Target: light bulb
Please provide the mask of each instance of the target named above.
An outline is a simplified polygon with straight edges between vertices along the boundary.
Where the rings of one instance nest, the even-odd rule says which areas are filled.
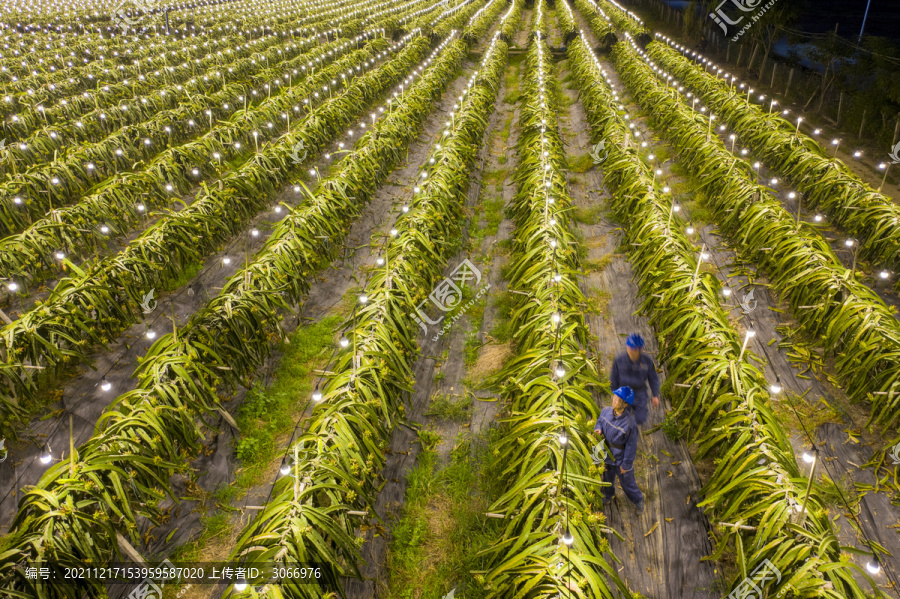
[[[733,292],[729,288],[725,287],[727,288],[723,288],[722,293],[724,297],[729,298],[732,293]]]
[[[18,286],[16,282],[13,281],[8,284],[8,287],[9,291],[14,292],[18,289]]]
[[[222,261],[223,265],[227,266],[228,265],[232,262],[231,261],[230,257],[226,257],[223,257]]]
[[[751,338],[755,337],[756,333],[754,330],[750,329],[746,331],[746,335],[748,339]]]
[[[312,397],[313,401],[318,402],[322,400],[322,394],[317,385],[312,395]]]
[[[62,252],[57,252],[56,251],[55,256],[58,260],[62,260],[65,258],[65,254]]]
[[[808,463],[812,463],[815,459],[815,455],[810,451],[805,451],[802,455],[804,462]]]
[[[152,340],[156,337],[156,333],[153,329],[148,329],[146,332],[146,338]]]
[[[889,276],[889,272],[886,270],[884,270],[880,272],[879,275],[881,279],[887,279]]]
[[[559,313],[553,313],[551,317],[551,321],[555,324],[557,324],[561,321],[561,317]]]
[[[368,302],[368,298],[367,295],[364,294],[359,297],[359,299],[360,303],[365,304]]]
[[[852,239],[848,239],[845,241],[845,245],[848,247],[852,247],[854,244],[854,240]]]
[[[565,371],[563,367],[558,365],[555,371],[556,376],[560,378],[564,376],[565,375]]]
[[[814,216],[814,221],[817,222],[817,223],[822,221],[824,217],[820,214],[818,214]]]
[[[239,591],[243,591],[247,589],[248,588],[248,584],[246,580],[242,578],[240,578],[235,582],[234,586],[235,590]]]
[[[781,392],[782,388],[779,384],[775,383],[773,383],[770,387],[770,392],[773,394],[777,394]]]
[[[867,571],[873,574],[878,574],[881,570],[881,566],[877,559],[868,562],[866,566]]]
[[[383,266],[385,262],[384,258],[380,257],[379,256],[376,260],[376,264],[379,266]]]
[[[692,235],[695,231],[695,229],[691,226],[690,226],[686,228],[686,232],[688,235]]]
[[[349,344],[349,340],[345,337],[342,336],[339,342],[341,347],[346,348]]]
[[[565,533],[562,538],[562,542],[567,546],[571,546],[574,542],[574,538],[567,527]]]
[[[252,228],[250,232],[252,237],[258,237],[259,233],[259,230],[255,228]]]
[[[105,225],[104,225],[100,227],[100,230],[102,234],[106,234],[109,233],[109,227]]]
[[[39,458],[42,464],[49,464],[52,459],[52,456],[49,444],[46,444],[42,450]]]
[[[280,471],[281,475],[288,475],[291,470],[291,465],[287,457],[285,457],[282,462],[280,467]]]
[[[559,441],[562,446],[563,446],[567,445],[568,439],[567,435],[565,430],[559,434]]]
[[[104,376],[101,381],[100,386],[103,391],[109,391],[111,388],[111,383],[107,380],[105,376]]]

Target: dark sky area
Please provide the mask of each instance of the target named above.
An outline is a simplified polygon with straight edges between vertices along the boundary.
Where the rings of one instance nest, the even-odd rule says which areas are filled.
[[[838,23],[838,33],[845,37],[856,38],[859,34],[867,4],[866,0],[806,0],[803,4],[802,14],[795,28],[811,32],[819,33],[834,29],[836,23]],[[888,37],[900,43],[900,0],[871,0],[864,34]],[[785,3],[793,0],[777,0]]]
[[[775,0],[779,2],[786,2],[802,5],[800,21],[794,24],[794,28],[813,33],[822,33],[835,30],[835,23],[839,24],[838,31],[845,38],[854,40],[858,37],[867,5],[866,0]],[[888,38],[900,43],[900,0],[871,0],[864,33]],[[658,0],[672,4],[673,8],[683,9],[687,7],[689,0]],[[727,13],[734,12],[734,7],[728,2],[724,8]],[[625,4],[637,6],[634,0],[625,0]],[[711,6],[715,7],[720,2],[713,2]]]

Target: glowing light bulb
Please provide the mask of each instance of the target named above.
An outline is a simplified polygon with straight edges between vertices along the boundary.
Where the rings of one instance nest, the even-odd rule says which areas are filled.
[[[342,336],[339,341],[340,346],[344,348],[348,347],[349,343],[349,341],[346,337]]]
[[[281,475],[288,475],[291,470],[291,465],[287,457],[285,457],[282,462],[280,467],[280,471]]]
[[[111,388],[111,383],[107,380],[105,376],[104,376],[101,381],[100,386],[103,391],[109,391]]]
[[[43,448],[39,459],[42,464],[49,464],[52,459],[52,454],[48,443]]]
[[[773,383],[770,387],[770,392],[773,394],[777,394],[781,392],[782,388],[779,384],[775,383]]]

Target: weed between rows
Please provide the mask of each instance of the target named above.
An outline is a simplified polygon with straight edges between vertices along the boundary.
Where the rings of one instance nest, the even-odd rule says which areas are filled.
[[[235,510],[229,506],[239,500],[253,487],[270,479],[287,434],[293,429],[297,417],[304,413],[312,390],[311,377],[313,370],[323,366],[326,351],[330,349],[334,340],[334,332],[344,318],[339,314],[331,314],[313,325],[298,327],[278,349],[281,357],[273,375],[273,382],[267,386],[258,385],[249,390],[236,418],[241,433],[234,449],[241,464],[231,485],[223,485],[209,495],[196,488],[196,496],[201,502],[197,509],[203,512],[199,537],[180,547],[168,558],[173,561],[193,562],[223,550],[230,550],[231,543],[218,542],[219,548],[214,548],[211,542],[223,538],[231,539],[235,533],[229,512]]]
[[[399,518],[391,524],[392,536],[387,561],[390,578],[379,591],[379,596],[395,599],[440,599],[455,588],[458,596],[464,591],[466,599],[477,599],[486,596],[474,582],[474,572],[487,567],[477,553],[490,546],[497,537],[502,521],[484,516],[492,500],[502,491],[494,486],[499,479],[499,467],[494,459],[492,450],[496,429],[490,429],[485,434],[472,438],[461,435],[451,453],[449,464],[441,468],[435,448],[441,439],[437,434],[426,430],[419,434],[423,448],[416,467],[410,474],[405,504]]]

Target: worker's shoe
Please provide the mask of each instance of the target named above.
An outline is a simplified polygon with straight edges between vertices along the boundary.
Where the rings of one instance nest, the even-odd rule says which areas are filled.
[[[614,496],[610,497],[603,495],[602,497],[602,501],[604,508],[608,505],[614,500]]]
[[[643,514],[645,504],[643,500],[642,500],[637,504],[635,504],[636,513],[639,515]]]

